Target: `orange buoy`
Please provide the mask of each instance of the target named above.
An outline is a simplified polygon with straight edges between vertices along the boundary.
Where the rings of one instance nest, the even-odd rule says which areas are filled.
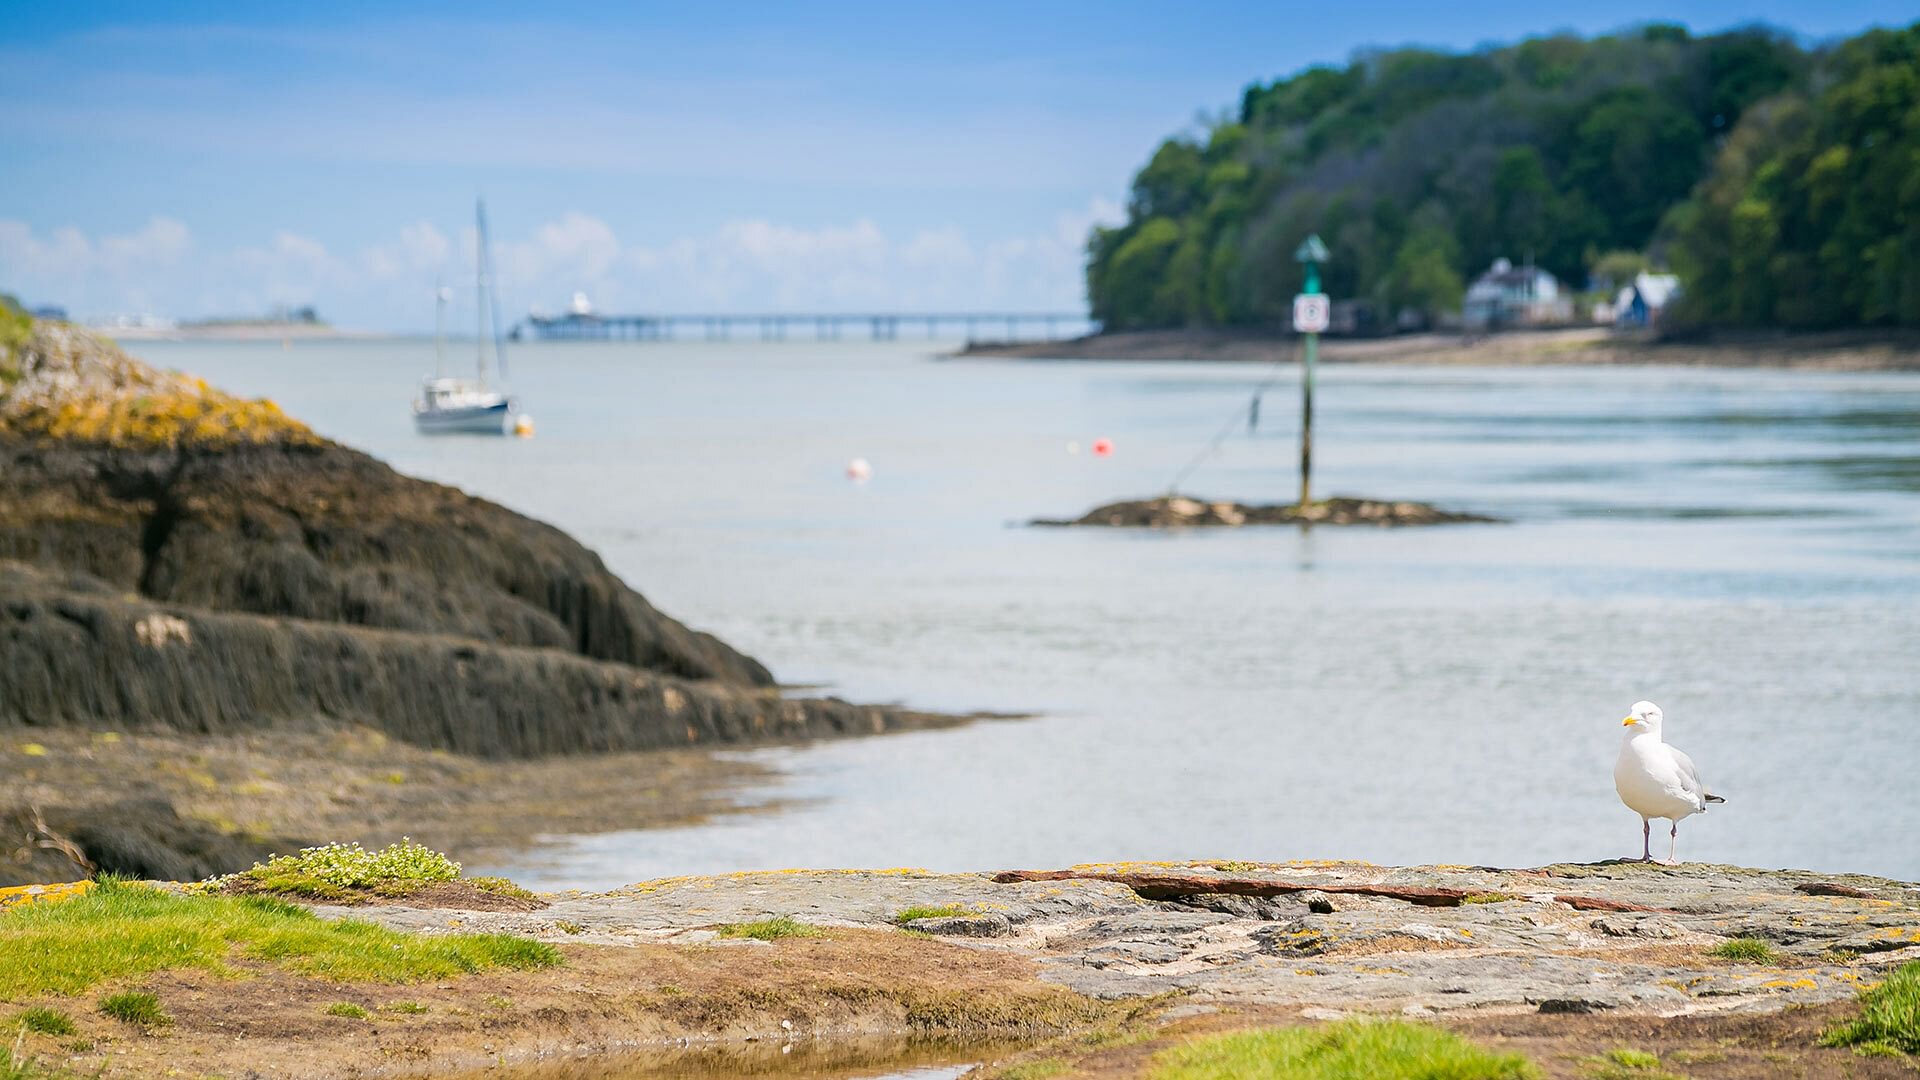
[[[1102,457],[1110,457],[1114,451],[1114,445],[1110,439],[1104,437],[1095,440],[1092,444],[1092,451],[1095,456]]]

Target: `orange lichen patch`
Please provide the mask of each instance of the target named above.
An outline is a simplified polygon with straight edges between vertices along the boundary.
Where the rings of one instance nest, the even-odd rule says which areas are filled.
[[[87,880],[67,883],[45,884],[0,888],[0,911],[33,903],[53,902],[82,895],[94,887],[94,881]]]
[[[1815,979],[1808,977],[1799,977],[1791,979],[1779,979],[1769,980],[1760,984],[1770,989],[1792,990],[1797,989],[1816,989],[1818,984]]]
[[[64,324],[37,324],[16,358],[17,378],[0,387],[0,431],[22,435],[135,448],[151,448],[277,442],[317,444],[321,441],[307,426],[285,415],[273,401],[242,399],[213,388],[203,380],[182,373],[158,370],[126,354],[111,342]]]

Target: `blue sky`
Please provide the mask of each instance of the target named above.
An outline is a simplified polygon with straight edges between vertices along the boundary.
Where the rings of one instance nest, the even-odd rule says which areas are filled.
[[[1118,215],[1130,175],[1161,138],[1236,103],[1242,87],[1371,45],[1417,43],[1464,48],[1565,29],[1593,34],[1652,19],[1680,21],[1700,32],[1761,20],[1817,40],[1900,19],[1889,3],[1612,3],[1560,10],[1507,0],[1446,4],[1113,3],[821,4],[394,5],[30,4],[10,9],[0,52],[0,288],[86,316],[146,311],[185,318],[311,301],[339,324],[387,330],[430,326],[434,277],[462,278],[473,195],[487,195],[508,308],[560,307],[577,288],[606,308],[646,311],[1082,308],[1079,247],[1089,225]]]

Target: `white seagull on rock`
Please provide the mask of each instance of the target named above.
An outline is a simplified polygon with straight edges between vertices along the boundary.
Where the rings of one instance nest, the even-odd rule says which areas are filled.
[[[1672,822],[1669,864],[1675,861],[1678,821],[1692,814],[1705,812],[1709,803],[1724,803],[1724,798],[1707,792],[1690,757],[1662,741],[1662,712],[1656,704],[1643,700],[1636,703],[1623,723],[1628,729],[1614,768],[1615,787],[1623,803],[1643,818],[1643,862],[1654,862],[1650,852],[1651,819],[1664,818]]]

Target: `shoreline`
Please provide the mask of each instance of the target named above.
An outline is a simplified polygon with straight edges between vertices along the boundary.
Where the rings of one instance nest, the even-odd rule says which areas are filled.
[[[1543,1066],[1622,1043],[1722,1055],[1694,1077],[1751,1076],[1784,1054],[1816,1075],[1875,1076],[1882,1061],[1814,1044],[1820,1030],[1851,1013],[1857,991],[1920,955],[1920,886],[1886,879],[1709,865],[1563,864],[1524,869],[1208,860],[1194,862],[1093,864],[1054,871],[786,870],[655,880],[600,894],[550,893],[509,911],[391,901],[349,905],[302,903],[322,919],[350,918],[409,935],[511,934],[559,949],[559,966],[393,982],[331,978],[248,960],[232,972],[174,969],[113,980],[79,996],[43,993],[10,1002],[71,1013],[79,1038],[23,1035],[28,1054],[103,1076],[140,1076],[187,1057],[214,1073],[332,1078],[366,1074],[560,1076],[587,1065],[622,1075],[670,1075],[694,1053],[830,1057],[878,1044],[876,1065],[933,1042],[988,1070],[1056,1056],[1095,1075],[1132,1076],[1143,1058],[1196,1032],[1370,1017],[1410,1017],[1498,1045],[1523,1048]],[[123,986],[154,994],[169,1020],[163,1039],[93,1013],[91,997]]]
[[[1566,365],[1661,365],[1835,371],[1920,371],[1920,333],[1898,330],[1852,330],[1794,333],[1753,331],[1716,333],[1699,340],[1659,340],[1616,333],[1600,326],[1562,329],[1514,330],[1479,336],[1434,332],[1377,338],[1323,337],[1319,351],[1321,363],[1364,363],[1513,366]],[[972,342],[952,357],[1051,360],[1263,362],[1297,361],[1298,338],[1265,331],[1211,329],[1123,331],[1054,342]]]

